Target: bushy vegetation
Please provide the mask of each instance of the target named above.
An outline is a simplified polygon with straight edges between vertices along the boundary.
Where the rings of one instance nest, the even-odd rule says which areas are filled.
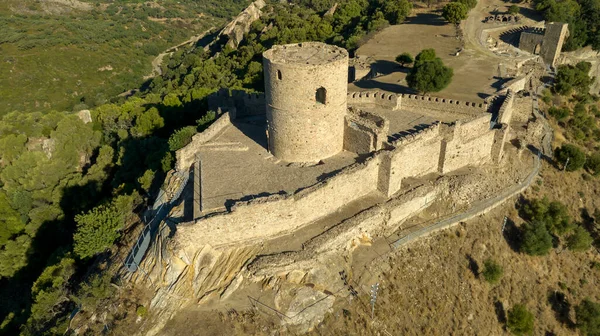
[[[413,57],[409,54],[409,53],[405,52],[396,57],[395,60],[397,62],[401,64],[401,66],[405,66],[408,64],[412,64],[414,61]]]
[[[452,79],[453,75],[453,69],[444,65],[442,60],[438,57],[437,57],[434,49],[423,49],[415,58],[413,67],[406,78],[409,87],[422,93],[437,92],[448,86]]]
[[[573,232],[567,239],[567,247],[571,250],[577,252],[582,252],[588,250],[591,246],[593,242],[593,239],[590,234],[586,229],[581,226],[576,226]]]
[[[595,336],[600,335],[600,304],[599,304],[588,299],[584,299],[579,305],[575,307],[576,317],[576,325],[583,335]]]
[[[594,50],[600,50],[600,3],[590,0],[537,0],[534,7],[539,11],[541,11],[548,22],[561,22],[568,23],[570,34],[563,47],[563,51],[570,51],[578,49],[584,46],[591,45]]]
[[[575,171],[581,169],[584,165],[586,160],[586,156],[584,152],[578,147],[574,145],[570,144],[564,144],[564,145],[555,149],[555,160],[560,164],[568,171]]]
[[[522,252],[534,256],[540,256],[548,254],[553,246],[553,242],[552,237],[545,223],[537,221],[535,222],[529,222],[522,225],[522,240],[520,248]]]
[[[534,317],[532,313],[528,311],[524,305],[520,304],[517,304],[508,311],[507,322],[507,330],[516,335],[530,335],[533,333],[534,323]]]
[[[503,270],[502,266],[493,260],[491,259],[486,259],[484,263],[484,268],[482,273],[486,281],[490,283],[491,284],[495,284],[499,282],[503,275]]]
[[[549,232],[558,235],[562,235],[568,233],[573,230],[574,226],[571,222],[571,219],[565,205],[557,201],[550,201],[545,197],[541,199],[532,199],[522,207],[524,218],[528,220],[528,221],[544,223]]]
[[[591,68],[591,63],[587,62],[580,62],[575,65],[559,65],[556,76],[555,83],[553,88],[556,93],[565,96],[570,94],[574,91],[581,94],[587,94],[594,79],[590,78],[588,74]]]
[[[0,79],[0,115],[17,110],[35,110],[40,111],[80,109],[91,108],[108,102],[118,94],[143,85],[143,76],[151,74],[151,59],[162,51],[187,39],[193,34],[198,34],[238,13],[249,2],[244,0],[204,1],[185,0],[176,2],[164,2],[159,6],[137,1],[114,1],[101,0],[87,1],[92,5],[89,10],[75,9],[71,12],[51,12],[43,9],[54,6],[59,6],[58,2],[41,6],[38,0],[5,0],[7,7],[0,6],[0,24],[3,28],[0,37],[0,71],[3,75]]]

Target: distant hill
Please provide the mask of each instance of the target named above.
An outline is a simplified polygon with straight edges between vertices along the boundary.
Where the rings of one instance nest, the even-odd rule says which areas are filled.
[[[152,73],[152,59],[162,51],[208,29],[223,24],[247,5],[248,0],[189,0],[171,1],[161,0],[150,2],[131,0],[5,0],[0,2],[0,24],[2,31],[0,38],[0,115],[13,111],[71,110],[100,105],[122,92],[142,85],[146,76]]]

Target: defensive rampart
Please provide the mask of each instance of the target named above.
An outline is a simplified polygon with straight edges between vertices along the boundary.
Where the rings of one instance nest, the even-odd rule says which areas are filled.
[[[401,97],[395,94],[376,91],[364,91],[360,92],[354,92],[348,93],[347,102],[348,100],[348,105],[355,106],[375,106],[393,110],[399,110],[401,106]]]
[[[380,160],[379,156],[375,155],[363,163],[357,163],[346,168],[336,175],[311,187],[302,190],[292,195],[275,195],[259,198],[251,201],[235,203],[230,212],[204,217],[192,224],[178,226],[178,242],[183,248],[207,244],[214,246],[218,246],[231,244],[250,243],[254,241],[283,234],[289,232],[334,212],[343,206],[376,190],[379,170]]]
[[[365,154],[382,149],[384,144],[387,139],[387,135],[389,130],[389,121],[377,115],[367,112],[350,108],[346,117],[344,135],[344,150],[360,154]]]
[[[513,108],[514,96],[513,91],[509,90],[508,91],[505,98],[505,99],[500,108],[498,114],[498,119],[497,119],[499,123],[509,124],[512,118]]]
[[[401,108],[407,108],[426,110],[431,110],[442,111],[450,113],[465,114],[479,114],[488,110],[488,105],[485,103],[480,103],[468,102],[450,99],[436,97],[417,95],[403,94],[400,96],[401,100]]]
[[[265,115],[266,111],[265,101],[265,97],[264,93],[251,93],[241,90],[234,90],[222,89],[208,96],[207,100],[209,110],[225,112],[229,112],[232,120],[234,119],[257,115]]]

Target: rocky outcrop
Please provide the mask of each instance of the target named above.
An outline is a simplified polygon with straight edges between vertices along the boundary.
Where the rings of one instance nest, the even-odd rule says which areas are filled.
[[[236,49],[243,39],[245,34],[248,33],[253,22],[259,19],[262,13],[261,9],[266,5],[264,0],[257,0],[252,3],[226,26],[223,29],[218,35],[217,40],[223,37],[227,37],[228,39],[227,45]]]

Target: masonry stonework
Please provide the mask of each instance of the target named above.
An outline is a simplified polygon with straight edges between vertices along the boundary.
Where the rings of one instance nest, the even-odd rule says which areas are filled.
[[[287,162],[315,162],[332,156],[342,151],[344,138],[344,119],[347,108],[348,56],[346,49],[322,43],[308,42],[274,47],[263,54],[264,65],[269,151],[276,157]]]

